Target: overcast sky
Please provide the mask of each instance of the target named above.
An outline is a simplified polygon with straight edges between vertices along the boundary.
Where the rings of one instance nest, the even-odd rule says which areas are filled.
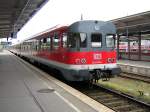
[[[150,0],[49,0],[49,2],[32,18],[21,30],[18,34],[18,39],[21,40],[27,38],[28,38],[33,35],[44,30],[59,24],[62,25],[70,24],[81,19],[81,14],[83,14],[83,19],[86,20],[103,20],[105,21],[114,19],[122,17],[129,15],[138,13],[148,11],[150,10]]]

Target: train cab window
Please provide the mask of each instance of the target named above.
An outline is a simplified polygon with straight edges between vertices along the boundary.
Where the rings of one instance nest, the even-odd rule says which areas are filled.
[[[68,38],[67,45],[67,46],[71,48],[80,47],[78,48],[82,47],[80,48],[85,48],[87,44],[86,45],[87,41],[87,38],[86,33],[70,33]]]
[[[91,46],[94,47],[101,47],[102,45],[102,34],[96,33],[97,34],[92,34],[91,37]]]
[[[111,48],[115,47],[115,35],[109,34],[107,34],[106,37],[106,47],[111,47]]]
[[[80,46],[81,48],[85,48],[87,44],[86,45],[87,39],[87,37],[85,33],[80,33]]]

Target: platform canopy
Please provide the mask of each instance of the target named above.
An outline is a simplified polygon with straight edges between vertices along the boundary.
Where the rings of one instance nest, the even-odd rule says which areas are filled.
[[[150,11],[146,11],[148,12],[144,12],[128,16],[112,20],[111,21],[116,25],[117,29],[117,33],[120,34],[126,34],[128,32],[129,34],[144,33],[150,33]]]
[[[19,31],[26,22],[38,11],[48,0],[0,0],[0,38],[6,38],[12,36],[14,36],[15,33]]]

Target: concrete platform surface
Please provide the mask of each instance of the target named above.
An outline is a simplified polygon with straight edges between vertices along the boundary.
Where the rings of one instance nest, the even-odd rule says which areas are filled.
[[[96,108],[97,109],[93,108],[95,106],[89,105],[87,104],[80,99],[76,98],[82,96],[83,95],[77,94],[76,93],[77,96],[71,94],[58,84],[53,83],[57,80],[51,79],[49,80],[43,77],[40,72],[32,69],[34,68],[28,66],[11,53],[7,51],[2,51],[4,52],[0,52],[0,112],[101,112],[113,112],[112,110],[108,109],[101,111],[103,109],[100,107],[105,107],[99,104],[93,103],[92,99],[90,104],[97,105],[98,105],[100,109]],[[89,98],[84,98],[87,99]]]

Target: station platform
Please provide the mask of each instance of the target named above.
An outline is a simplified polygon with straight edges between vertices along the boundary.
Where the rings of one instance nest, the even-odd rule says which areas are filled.
[[[146,76],[150,77],[150,62],[143,61],[139,61],[125,60],[118,60],[117,63],[121,68],[123,72],[131,73],[138,74],[145,76]]]
[[[0,112],[114,112],[114,111],[95,101],[76,90],[63,83],[52,77],[40,70],[31,65],[9,52],[4,50],[3,52],[0,52]]]

